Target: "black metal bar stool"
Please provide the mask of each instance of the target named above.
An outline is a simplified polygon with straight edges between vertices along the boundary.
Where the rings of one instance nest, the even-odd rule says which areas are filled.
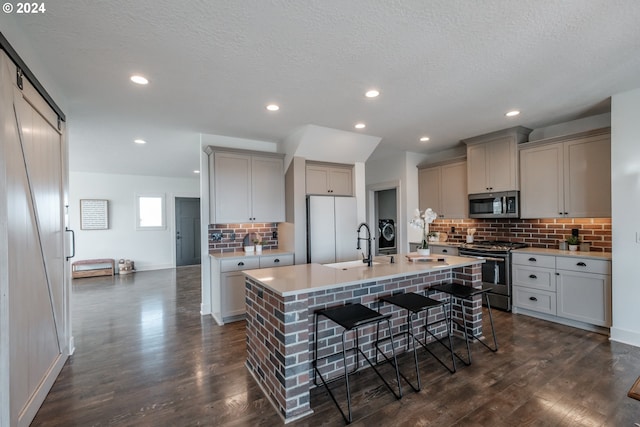
[[[453,283],[448,283],[434,286],[429,289],[449,294],[449,317],[451,320],[451,326],[455,323],[459,325],[464,334],[467,350],[467,362],[458,356],[466,366],[471,365],[471,355],[469,343],[469,335],[494,353],[498,350],[498,345],[494,327],[490,303],[488,295],[491,291],[490,289],[477,289],[459,284]],[[490,321],[493,340],[493,348],[469,330],[470,329],[467,325],[466,307],[463,301],[473,301],[473,297],[477,295],[484,295],[488,311]],[[453,318],[453,305],[455,299],[462,310],[462,324]]]
[[[421,382],[418,364],[418,359],[416,349],[416,342],[420,345],[451,373],[456,373],[456,368],[452,340],[451,341],[450,325],[447,324],[447,335],[449,342],[449,347],[438,337],[432,333],[429,327],[433,325],[444,323],[448,323],[449,319],[445,311],[445,318],[429,323],[429,311],[440,306],[443,310],[447,300],[439,301],[416,293],[410,292],[387,296],[380,298],[381,301],[394,305],[403,309],[407,310],[406,331],[395,334],[396,336],[406,334],[407,338],[406,351],[409,351],[409,337],[411,337],[417,382],[417,388],[401,373],[400,374],[415,391],[421,391]],[[428,348],[426,343],[427,333],[431,335],[435,340],[449,350],[451,354],[452,367],[450,367],[434,353]],[[418,315],[421,311],[427,311],[424,327],[425,333],[423,341],[416,337],[413,325],[413,317]]]
[[[347,423],[352,423],[351,397],[349,383],[349,376],[358,371],[360,353],[397,399],[402,397],[400,378],[391,329],[390,319],[392,315],[384,315],[361,304],[349,304],[347,305],[319,310],[315,312],[315,330],[314,341],[315,356],[313,361],[314,375],[314,384],[318,387],[317,376],[321,379],[323,384]],[[375,365],[366,355],[359,346],[358,328],[376,323],[376,339],[374,343],[376,350],[376,362],[380,352],[386,360],[382,363],[391,363],[395,368],[398,393],[394,390],[377,369]],[[330,380],[332,382],[344,378],[347,392],[348,417],[345,414],[318,368],[318,360],[329,358],[342,353],[344,365],[344,374]],[[326,317],[343,328],[342,337],[342,351],[318,358],[318,320],[321,315]],[[391,341],[392,353],[392,360],[378,347],[380,328],[380,322],[386,322]],[[347,332],[353,329],[355,333],[355,346],[346,349],[345,337]],[[350,373],[347,364],[347,354],[350,350],[355,352],[355,367]]]

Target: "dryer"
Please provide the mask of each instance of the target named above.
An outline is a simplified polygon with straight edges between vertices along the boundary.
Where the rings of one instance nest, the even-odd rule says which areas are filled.
[[[379,231],[379,236],[378,243],[379,253],[383,254],[390,253],[395,253],[396,245],[396,240],[395,221],[392,219],[380,219],[378,231]]]

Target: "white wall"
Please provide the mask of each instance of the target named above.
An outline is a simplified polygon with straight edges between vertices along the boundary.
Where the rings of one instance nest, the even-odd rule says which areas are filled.
[[[640,88],[632,91],[613,96],[611,121],[612,133],[612,230],[613,274],[612,278],[613,288],[612,300],[613,324],[611,331],[611,340],[624,342],[640,347],[640,292],[639,279],[636,265],[640,257],[640,245],[636,241],[636,233],[640,233],[640,121],[637,116],[640,109]]]
[[[76,260],[100,258],[129,259],[135,262],[136,270],[151,270],[175,267],[175,224],[174,207],[175,197],[199,197],[199,179],[155,177],[151,176],[122,175],[95,173],[70,172],[70,196],[69,215],[71,227],[76,233]],[[165,195],[166,207],[166,228],[162,230],[136,231],[136,193],[161,193]],[[109,203],[109,230],[80,230],[80,199],[107,199]]]

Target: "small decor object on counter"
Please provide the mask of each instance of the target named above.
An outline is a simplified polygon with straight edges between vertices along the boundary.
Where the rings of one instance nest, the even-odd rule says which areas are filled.
[[[580,245],[579,250],[582,251],[586,252],[590,252],[590,248],[591,244],[590,242],[581,242]]]
[[[263,243],[262,241],[258,239],[254,239],[253,241],[255,246],[255,250],[257,254],[261,254],[263,249]]]
[[[466,242],[469,243],[473,243],[474,239],[474,234],[476,233],[476,229],[474,228],[468,228],[467,231]]]
[[[566,240],[566,241],[569,246],[569,250],[572,251],[577,251],[580,243],[578,236],[570,235]]]
[[[248,246],[244,246],[244,249],[245,253],[254,253],[255,249],[255,247],[254,245],[250,245]]]
[[[408,224],[414,228],[421,229],[422,233],[421,245],[418,247],[417,251],[419,255],[429,255],[430,251],[428,241],[429,241],[428,237],[429,233],[428,228],[429,228],[428,224],[432,223],[436,219],[438,215],[430,207],[423,212],[418,209],[416,209],[414,216]]]
[[[568,250],[568,245],[566,241],[563,241],[559,243],[559,250]]]

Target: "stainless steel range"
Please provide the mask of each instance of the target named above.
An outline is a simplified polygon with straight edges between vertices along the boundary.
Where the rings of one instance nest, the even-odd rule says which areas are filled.
[[[480,241],[478,242],[464,244],[459,251],[460,256],[464,256],[485,259],[485,263],[482,266],[482,283],[483,289],[490,289],[493,291],[489,295],[491,306],[511,312],[512,287],[511,286],[511,252],[513,249],[526,247],[527,245],[523,243],[517,243],[505,241]]]

